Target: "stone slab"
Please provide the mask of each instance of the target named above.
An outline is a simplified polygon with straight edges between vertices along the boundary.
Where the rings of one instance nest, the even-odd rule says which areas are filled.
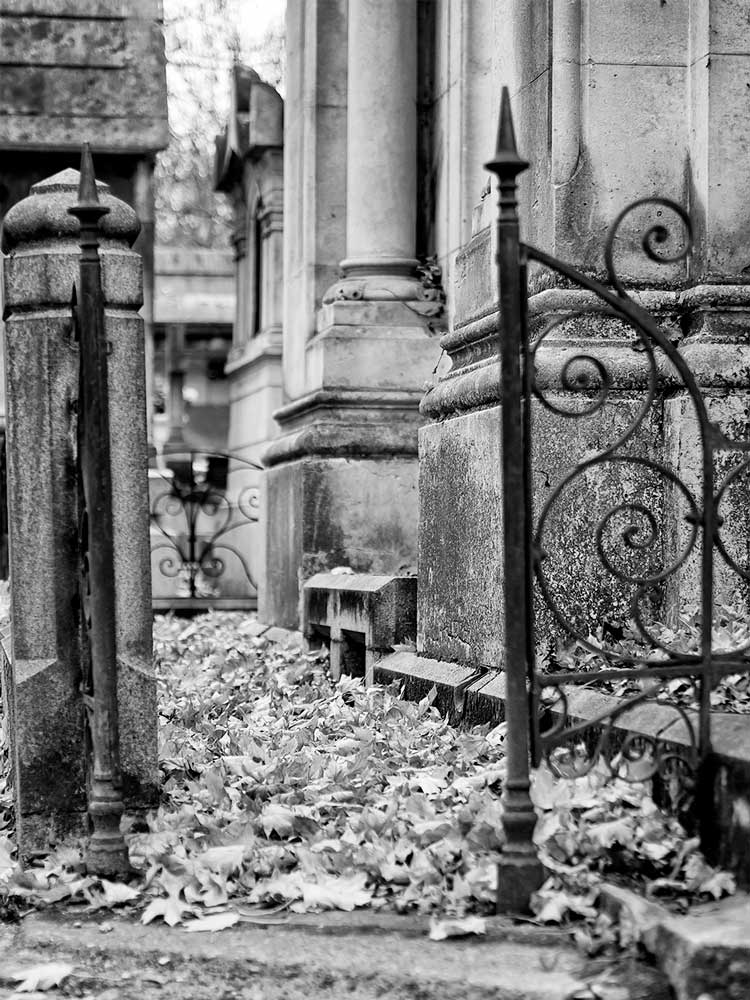
[[[94,154],[100,151],[124,153],[152,152],[163,149],[168,141],[168,124],[166,115],[155,114],[136,117],[120,114],[107,119],[105,128],[101,117],[94,115],[77,115],[63,114],[55,116],[41,114],[37,116],[21,115],[5,115],[0,120],[0,143],[5,149],[27,150],[48,149],[80,151],[82,141],[89,141]]]
[[[71,24],[70,18],[41,17],[35,16],[13,17],[4,16],[0,22],[0,49],[2,62],[28,67],[55,66],[76,66],[86,68],[125,69],[132,59],[132,52],[146,53],[152,44],[152,23],[135,19],[81,19]]]
[[[130,65],[123,71],[93,67],[82,73],[79,67],[71,66],[32,67],[3,66],[3,93],[9,115],[65,117],[72,116],[95,116],[100,122],[100,128],[106,127],[103,122],[110,116],[146,117],[159,113],[162,109],[164,96],[161,81]]]
[[[20,0],[0,0],[0,15],[13,16],[22,16],[29,15],[38,16],[113,19],[150,18],[161,20],[163,16],[162,0]]]
[[[213,995],[211,981],[244,996],[249,982],[266,1000],[337,1000],[344,995],[360,1000],[386,996],[402,1000],[569,1000],[580,991],[582,997],[599,982],[620,985],[620,996],[629,1000],[669,1000],[663,976],[639,963],[608,962],[608,969],[591,962],[548,929],[529,934],[490,919],[488,936],[435,942],[426,939],[424,920],[366,913],[334,914],[294,917],[282,926],[263,927],[246,925],[216,934],[185,934],[182,929],[153,924],[147,927],[111,914],[108,919],[111,929],[105,936],[97,932],[99,917],[79,919],[75,928],[69,921],[33,914],[16,931],[0,929],[2,954],[26,959],[42,948],[45,960],[69,958],[83,977],[113,961],[128,972],[118,983],[119,995],[129,998],[145,971],[166,970],[169,985],[177,978],[200,985],[201,992],[190,995]]]
[[[644,899],[633,892],[616,886],[605,886],[602,895],[608,908],[629,924],[637,938],[654,957],[660,967],[667,975],[677,1000],[742,1000],[750,994],[750,897],[745,893],[719,901],[693,907],[688,915],[675,915],[663,906]]]
[[[369,649],[388,649],[416,636],[416,577],[367,574],[345,574],[324,573],[313,576],[304,586],[304,629],[319,624],[362,633]]]

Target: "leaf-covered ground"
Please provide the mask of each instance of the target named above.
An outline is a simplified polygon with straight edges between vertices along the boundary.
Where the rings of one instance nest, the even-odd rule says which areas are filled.
[[[254,623],[244,615],[214,613],[188,621],[161,616],[156,622],[156,664],[159,683],[161,763],[165,785],[160,809],[128,826],[130,858],[136,874],[126,885],[85,875],[78,845],[63,845],[39,868],[20,872],[13,860],[8,794],[0,783],[0,901],[8,915],[52,903],[107,910],[121,905],[137,911],[144,922],[159,920],[191,930],[219,929],[243,921],[267,923],[285,919],[284,912],[367,907],[433,915],[435,936],[481,929],[481,915],[492,911],[496,887],[496,864],[502,841],[500,797],[504,775],[504,726],[459,732],[437,715],[429,697],[418,704],[402,700],[395,688],[372,687],[347,676],[333,683],[320,656],[279,647],[255,636]],[[552,876],[535,901],[537,920],[558,923],[572,916],[588,919],[589,933],[606,939],[611,930],[595,908],[602,876],[616,874],[684,900],[733,891],[732,877],[709,868],[678,824],[655,807],[646,784],[607,783],[598,771],[573,782],[559,782],[543,769],[536,774],[534,796],[540,816],[536,837]]]
[[[575,640],[556,649],[539,650],[542,666],[591,674],[593,679],[596,671],[619,663],[625,668],[640,660],[654,664],[667,659],[667,649],[679,654],[700,655],[702,638],[701,615],[698,605],[688,604],[681,609],[674,628],[658,622],[649,623],[648,632],[661,647],[646,641],[639,625],[633,621],[601,626],[583,642]],[[746,601],[738,596],[733,602],[719,606],[712,621],[711,638],[714,652],[718,654],[732,654],[739,660],[750,655],[750,624],[747,619]],[[750,714],[750,673],[741,671],[720,678],[711,691],[710,700],[712,710],[723,713]],[[696,677],[675,677],[654,686],[655,699],[697,710],[700,702],[700,687]],[[625,679],[598,682],[599,687],[618,697],[630,696],[640,690],[643,682]],[[603,649],[614,656],[614,662],[604,660],[597,649]]]

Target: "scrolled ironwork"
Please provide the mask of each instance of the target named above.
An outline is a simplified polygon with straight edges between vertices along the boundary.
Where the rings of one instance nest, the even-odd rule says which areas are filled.
[[[664,684],[658,681],[648,683],[645,689],[621,699],[615,707],[607,707],[593,718],[571,725],[568,690],[559,685],[552,686],[545,707],[546,714],[557,716],[556,720],[542,732],[542,754],[551,770],[559,777],[581,778],[602,764],[611,776],[633,783],[658,778],[673,779],[676,772],[693,774],[698,764],[698,741],[696,729],[689,712],[684,706],[663,700]],[[655,701],[662,710],[663,720],[652,732],[627,730],[625,723],[626,716],[638,706]],[[684,807],[685,799],[682,795],[679,806]]]
[[[631,618],[654,651],[659,651],[672,658],[682,655],[663,643],[643,620],[641,607],[656,585],[665,582],[682,567],[696,548],[701,517],[696,501],[681,479],[666,466],[653,460],[633,455],[614,455],[609,450],[580,463],[564,476],[548,496],[537,519],[534,540],[535,561],[534,566],[536,581],[545,604],[564,633],[588,649],[615,663],[633,662],[654,663],[653,654],[638,657],[631,653],[624,654],[592,642],[589,633],[582,630],[571,617],[562,610],[546,575],[545,567],[552,546],[545,537],[551,517],[568,489],[592,471],[609,466],[645,470],[664,480],[680,494],[687,508],[685,520],[689,530],[679,549],[667,562],[638,573],[616,564],[611,548],[607,548],[605,536],[619,514],[639,515],[643,519],[640,524],[631,519],[614,531],[626,553],[650,553],[663,558],[665,554],[660,541],[660,519],[642,499],[628,499],[609,505],[600,518],[591,525],[595,549],[602,567],[619,583],[632,584],[634,588],[628,603]]]
[[[668,241],[670,234],[669,228],[662,222],[650,225],[640,234],[640,245],[648,259],[656,264],[663,265],[678,263],[689,258],[693,245],[693,229],[691,219],[685,208],[673,200],[661,197],[645,197],[632,202],[620,212],[608,229],[604,245],[604,258],[608,281],[623,299],[631,298],[618,276],[614,261],[614,249],[619,233],[620,228],[625,219],[638,209],[646,206],[653,207],[658,206],[671,212],[678,217],[684,229],[683,246],[678,252],[670,255],[658,252],[655,247]]]
[[[152,525],[158,533],[152,539],[151,552],[156,555],[159,573],[171,580],[183,579],[185,593],[174,595],[196,601],[218,597],[217,587],[228,572],[230,560],[247,583],[245,587],[255,591],[255,581],[240,538],[241,530],[257,522],[259,513],[258,488],[256,484],[243,482],[246,476],[261,472],[261,465],[229,453],[179,449],[168,449],[152,463],[152,470],[161,477],[163,486],[151,498],[150,513]],[[221,597],[243,596],[226,592]]]
[[[535,765],[546,759],[556,773],[580,776],[602,762],[610,774],[630,780],[658,780],[682,813],[697,784],[711,779],[704,765],[711,751],[711,694],[723,676],[750,672],[750,633],[721,641],[714,635],[717,599],[716,569],[726,567],[746,587],[750,572],[725,537],[731,494],[750,473],[750,440],[726,432],[712,417],[694,372],[673,337],[626,288],[616,266],[616,249],[638,220],[637,241],[648,262],[672,266],[688,259],[695,238],[689,213],[675,201],[661,197],[641,198],[621,210],[607,232],[603,247],[606,284],[536,247],[520,242],[516,201],[516,176],[529,165],[517,153],[508,92],[503,90],[497,152],[486,166],[498,175],[498,272],[502,390],[502,487],[504,559],[504,638],[508,764],[505,829],[507,840],[499,875],[511,883],[501,907],[526,899],[538,885],[527,791],[529,748]],[[646,358],[627,383],[629,398],[620,393],[613,342],[561,338],[550,352],[551,334],[585,310],[556,316],[533,340],[528,333],[527,274],[529,264],[543,268],[570,287],[593,295],[595,313],[623,322],[634,334],[630,345]],[[613,402],[619,403],[603,444],[600,427],[589,449],[551,484],[546,472],[539,489],[549,490],[536,516],[532,488],[533,422],[546,411],[546,435],[557,431],[549,422],[590,418]],[[673,467],[665,453],[654,452],[652,429],[661,427],[662,386],[680,394],[695,435],[691,456]],[[626,644],[593,634],[576,582],[585,572],[620,610],[632,636]],[[685,579],[694,581],[699,591],[696,624],[689,642],[657,623],[665,596],[677,592]],[[565,667],[560,651],[540,666],[537,656],[536,622],[544,614],[560,644],[575,643],[587,655],[587,668]],[[592,718],[589,708],[576,719],[572,693],[593,685],[604,700]],[[574,557],[566,549],[572,509],[589,530]],[[684,682],[690,695],[689,705],[671,695],[673,680]],[[664,724],[634,719],[646,704]],[[727,472],[727,452],[737,452],[740,460]],[[568,570],[554,579],[555,558]],[[708,802],[711,793],[701,786],[696,797]],[[656,221],[637,219],[645,211],[656,212]],[[581,559],[582,570],[572,568],[572,558]],[[556,550],[556,532],[564,539]]]

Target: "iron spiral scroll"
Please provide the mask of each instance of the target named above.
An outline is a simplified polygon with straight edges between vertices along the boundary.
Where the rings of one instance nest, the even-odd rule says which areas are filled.
[[[642,389],[633,414],[612,433],[612,439],[584,456],[557,481],[542,504],[533,527],[532,560],[537,593],[561,634],[592,655],[592,671],[560,670],[558,664],[532,671],[532,759],[537,765],[543,757],[556,772],[577,777],[602,761],[611,773],[632,781],[658,776],[670,784],[674,804],[684,810],[698,768],[710,746],[710,693],[722,676],[748,669],[749,640],[719,651],[713,643],[715,551],[740,580],[749,580],[748,570],[731,555],[721,537],[721,503],[750,466],[747,456],[716,482],[716,454],[730,450],[748,453],[750,441],[729,439],[711,418],[696,377],[666,330],[626,290],[615,267],[615,249],[622,224],[636,210],[650,208],[668,216],[682,229],[678,252],[660,253],[672,235],[666,221],[648,226],[639,241],[647,259],[663,266],[687,259],[694,240],[690,218],[682,206],[666,198],[641,198],[619,213],[606,236],[604,256],[608,286],[532,246],[521,244],[522,257],[548,268],[577,287],[591,292],[602,304],[598,312],[631,328],[631,348],[641,356]],[[588,526],[600,567],[620,590],[626,590],[630,632],[643,647],[620,649],[590,634],[562,600],[550,579],[551,544],[556,509],[577,492],[591,496],[586,481],[605,471],[622,483],[652,483],[650,498],[631,488],[632,494],[609,504]],[[570,313],[549,323],[525,350],[527,396],[557,417],[578,419],[598,413],[616,399],[616,374],[611,357],[603,358],[590,348],[565,356],[555,388],[541,382],[538,375],[541,356],[553,332],[579,314]],[[698,434],[701,470],[692,483],[661,458],[643,452],[646,425],[666,386],[687,393]],[[653,626],[654,608],[661,607],[670,585],[691,559],[698,562],[700,582],[700,643],[688,650],[678,635]],[[634,691],[614,705],[605,705],[597,717],[571,726],[571,690],[593,681],[633,681]],[[617,732],[617,722],[637,705],[654,700],[662,706],[663,732],[651,736]],[[677,677],[692,685],[697,713],[668,698],[668,684]],[[653,508],[654,497],[680,513],[681,528],[668,538],[665,512]],[[565,394],[563,403],[552,397],[555,389]]]

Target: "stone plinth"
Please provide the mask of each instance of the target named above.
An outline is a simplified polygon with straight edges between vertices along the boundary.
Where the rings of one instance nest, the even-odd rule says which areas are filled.
[[[748,437],[748,286],[738,259],[750,219],[744,179],[730,183],[750,141],[750,130],[737,83],[750,38],[733,2],[667,4],[657,11],[637,0],[606,13],[572,0],[547,11],[532,5],[506,5],[501,29],[511,42],[496,56],[496,82],[510,84],[519,151],[531,168],[519,180],[521,237],[596,277],[603,277],[605,229],[633,199],[662,195],[691,208],[695,241],[691,258],[679,255],[686,243],[680,219],[664,205],[641,206],[622,220],[613,257],[620,280],[654,316],[694,371],[710,417],[734,440]],[[489,187],[474,216],[474,234],[456,256],[452,329],[441,342],[453,365],[423,400],[422,413],[432,422],[420,432],[419,651],[439,659],[490,666],[502,663],[502,547],[500,460],[501,413],[494,219],[497,208]],[[640,429],[620,453],[636,461],[585,474],[564,491],[546,523],[544,568],[554,601],[585,635],[599,624],[630,618],[633,586],[620,586],[602,567],[594,544],[598,522],[617,504],[648,506],[660,527],[656,538],[637,553],[618,543],[613,521],[607,544],[628,573],[669,565],[688,538],[687,505],[679,489],[637,460],[664,462],[699,496],[700,435],[694,405],[667,362],[659,361],[654,379],[654,400]],[[565,418],[534,403],[532,465],[535,514],[541,516],[554,488],[571,466],[608,446],[636,416],[650,389],[646,354],[632,350],[631,328],[608,317],[587,293],[561,287],[554,273],[531,267],[529,308],[531,340],[556,323],[535,358],[539,386],[553,406],[576,408],[595,405],[598,384],[591,366],[571,361],[575,354],[593,354],[605,364],[613,380],[605,403],[587,418]],[[748,531],[741,511],[748,502],[748,476],[743,476],[724,499],[722,541],[741,567],[748,567]],[[646,609],[669,619],[680,605],[698,600],[698,561],[695,553],[665,587],[658,587]],[[654,222],[669,228],[664,256],[676,258],[660,266],[645,257],[638,237]],[[717,556],[717,602],[747,594],[747,584]],[[590,378],[588,390],[563,385],[564,365]],[[717,479],[739,461],[729,450],[717,458]],[[542,636],[553,625],[537,604]],[[731,65],[735,83],[721,84]],[[640,541],[649,536],[642,518]]]
[[[5,343],[8,396],[8,460],[12,642],[9,689],[5,691],[14,725],[11,733],[18,839],[22,855],[44,848],[66,832],[81,832],[85,825],[84,728],[81,690],[79,568],[75,414],[78,389],[78,359],[71,318],[71,292],[78,278],[78,223],[67,211],[77,200],[79,174],[71,169],[42,182],[6,216],[3,233],[5,297]],[[152,666],[143,323],[137,312],[142,300],[141,258],[129,248],[139,231],[135,213],[100,184],[101,201],[110,211],[103,221],[101,251],[106,336],[111,346],[108,362],[115,566],[115,598],[120,744],[124,798],[129,808],[153,805],[158,789],[155,680]]]
[[[303,612],[303,631],[308,641],[313,643],[323,635],[330,642],[330,670],[336,681],[344,671],[363,676],[368,685],[373,683],[375,665],[382,655],[393,650],[394,646],[414,639],[416,624],[416,578],[352,574],[321,573],[309,578],[304,587]]]
[[[308,577],[337,566],[349,566],[357,573],[390,574],[413,566],[418,510],[416,464],[413,455],[401,456],[397,451],[379,455],[370,440],[368,444],[369,459],[360,458],[365,446],[352,440],[353,457],[347,457],[347,444],[335,426],[328,437],[326,427],[306,429],[305,453],[267,469],[260,514],[264,521],[268,559],[266,586],[259,599],[259,619],[293,627],[301,620],[301,586]],[[416,437],[416,428],[412,426],[409,437]]]

